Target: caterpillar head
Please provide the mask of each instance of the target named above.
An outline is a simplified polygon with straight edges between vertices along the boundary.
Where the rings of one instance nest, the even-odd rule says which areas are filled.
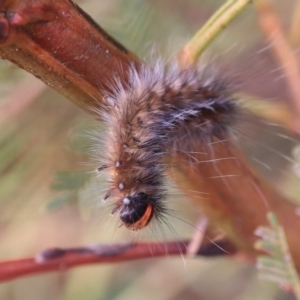
[[[125,197],[122,201],[122,205],[120,209],[120,219],[125,227],[131,230],[135,231],[143,228],[148,225],[151,220],[153,216],[153,205],[149,201],[149,195],[143,192],[139,192],[133,195]]]

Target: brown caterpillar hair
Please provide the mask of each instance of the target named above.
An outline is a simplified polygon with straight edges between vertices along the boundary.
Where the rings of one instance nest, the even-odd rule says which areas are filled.
[[[108,128],[104,142],[105,151],[102,164],[96,171],[107,171],[109,189],[103,200],[111,199],[114,203],[112,214],[119,212],[121,222],[129,229],[136,230],[143,228],[154,218],[160,220],[167,211],[165,201],[166,196],[165,179],[166,166],[163,161],[164,156],[171,151],[180,151],[177,134],[179,132],[188,135],[192,127],[194,135],[196,130],[197,138],[205,140],[209,137],[222,135],[227,129],[236,114],[236,105],[227,84],[222,80],[217,80],[212,71],[205,67],[193,67],[183,70],[176,65],[168,69],[163,63],[159,62],[152,68],[145,64],[137,71],[133,66],[130,71],[130,80],[128,85],[124,85],[117,79],[113,88],[114,92],[108,95],[106,100],[108,105],[100,113]]]

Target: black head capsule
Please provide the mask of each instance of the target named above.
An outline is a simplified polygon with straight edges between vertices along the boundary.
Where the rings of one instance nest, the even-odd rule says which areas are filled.
[[[153,216],[153,206],[149,202],[149,198],[147,194],[142,192],[141,192],[129,197],[125,197],[123,200],[123,206],[120,212],[120,218],[122,222],[127,228],[135,231],[143,228],[148,225],[151,220]]]

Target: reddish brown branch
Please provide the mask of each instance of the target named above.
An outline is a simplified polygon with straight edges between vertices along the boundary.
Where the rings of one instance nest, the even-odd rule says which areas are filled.
[[[11,61],[39,78],[85,110],[98,105],[102,101],[103,92],[109,90],[109,84],[114,74],[122,77],[126,82],[128,65],[133,63],[138,64],[139,59],[105,32],[88,16],[70,1],[66,0],[40,0],[36,1],[10,0],[0,2],[0,50],[0,56]]]
[[[259,226],[268,226],[266,215],[269,210],[276,213],[280,223],[284,228],[290,248],[290,251],[293,257],[297,268],[300,269],[299,235],[300,219],[296,214],[296,206],[287,200],[257,174],[242,155],[240,150],[225,136],[224,142],[215,144],[212,152],[199,140],[197,145],[195,140],[194,143],[198,153],[193,153],[193,157],[197,162],[210,161],[214,161],[210,163],[195,164],[191,169],[186,162],[189,160],[188,154],[181,153],[177,153],[171,162],[174,168],[170,169],[170,174],[174,179],[190,198],[193,202],[195,207],[198,206],[209,219],[211,223],[225,231],[229,239],[237,245],[238,249],[253,256],[258,255],[253,246],[256,240],[254,232]],[[205,198],[201,199],[195,197],[195,191],[206,192],[209,196],[209,201]],[[218,175],[227,174],[229,173],[235,175],[218,179]],[[221,159],[225,157],[234,159]]]
[[[86,247],[67,249],[50,249],[45,251],[35,258],[31,258],[8,261],[0,263],[0,282],[11,280],[20,277],[34,274],[66,270],[77,266],[91,264],[115,263],[134,260],[167,256],[178,256],[186,253],[188,241],[177,241],[173,242],[147,243],[104,245],[99,245],[91,247]],[[206,256],[232,255],[236,253],[235,247],[228,241],[220,241],[215,244],[202,245],[197,254],[197,255]]]

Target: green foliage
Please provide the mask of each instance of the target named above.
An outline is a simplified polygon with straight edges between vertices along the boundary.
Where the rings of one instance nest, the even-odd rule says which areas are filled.
[[[88,180],[89,176],[88,174],[81,172],[70,172],[64,171],[66,172],[57,172],[55,175],[54,181],[51,185],[52,188],[56,190],[76,190],[78,189]]]
[[[257,262],[257,267],[260,271],[260,278],[266,280],[275,282],[285,288],[292,289],[299,300],[300,298],[300,281],[291,256],[284,231],[283,227],[279,223],[277,218],[274,213],[270,212],[266,215],[270,225],[267,227],[264,226],[257,228],[255,234],[261,238],[255,244],[255,248],[268,253],[268,255],[260,255]]]

